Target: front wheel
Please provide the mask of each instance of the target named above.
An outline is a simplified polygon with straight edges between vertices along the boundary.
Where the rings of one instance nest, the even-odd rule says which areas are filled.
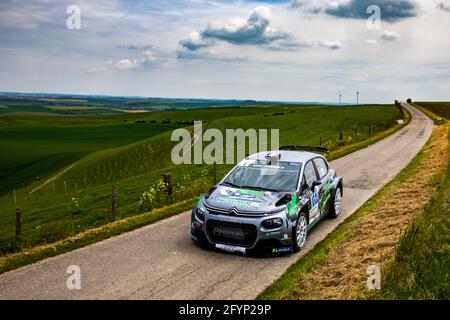
[[[305,213],[301,212],[298,217],[296,225],[294,229],[293,236],[293,251],[295,252],[299,252],[304,246],[306,242],[307,236],[307,225],[308,227],[307,219]]]
[[[342,193],[340,188],[338,187],[335,192],[334,199],[333,197],[333,202],[331,205],[329,216],[332,218],[337,218],[339,215],[341,211],[342,205]]]

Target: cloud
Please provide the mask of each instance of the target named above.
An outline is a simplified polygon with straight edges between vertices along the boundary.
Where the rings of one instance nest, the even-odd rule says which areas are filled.
[[[213,46],[219,41],[225,42],[235,45],[256,45],[271,51],[295,51],[305,47],[322,47],[335,50],[341,48],[341,42],[337,41],[306,41],[295,35],[286,29],[276,29],[271,27],[273,19],[271,9],[262,5],[252,10],[247,19],[236,19],[228,21],[217,21],[209,23],[206,28],[193,32],[186,38],[180,41],[180,45],[185,49],[191,51],[195,51]]]
[[[195,51],[181,50],[177,51],[177,58],[183,60],[192,60],[190,61],[200,60],[205,61],[203,60],[219,62],[236,63],[244,62],[248,61],[248,57],[240,56],[230,56],[221,54],[212,49],[205,51],[199,52],[201,51]]]
[[[340,18],[353,19],[366,19],[371,15],[367,12],[367,8],[372,5],[376,5],[380,7],[383,21],[393,22],[414,17],[418,15],[418,8],[416,2],[412,0],[337,0],[333,1],[319,0],[292,0],[291,7],[301,9],[308,12],[317,14],[320,13]]]
[[[335,50],[340,49],[342,46],[342,42],[340,41],[320,41],[319,44],[320,47],[329,48],[327,49]]]
[[[443,11],[450,12],[450,5],[448,5],[442,2],[440,2],[437,6],[438,9]]]
[[[288,30],[277,30],[270,27],[272,20],[272,14],[270,8],[263,6],[261,6],[254,9],[250,14],[247,20],[235,21],[234,23],[230,22],[219,22],[211,23],[200,33],[204,39],[213,39],[225,41],[234,44],[268,44],[282,40],[287,41],[293,36]]]
[[[381,34],[380,36],[383,40],[388,41],[394,41],[401,37],[400,36],[398,33],[391,31],[387,30],[382,33]]]
[[[142,51],[152,50],[153,48],[153,46],[151,45],[120,45],[116,47],[116,48],[120,49]]]
[[[118,62],[114,64],[114,69],[121,71],[137,70],[138,69],[151,66],[154,65],[157,60],[155,53],[149,50],[148,50],[143,53],[143,57],[142,57],[138,59],[122,59],[118,61]]]
[[[213,41],[206,39],[204,39],[200,33],[196,31],[194,31],[186,38],[181,40],[180,43],[181,46],[189,50],[193,51],[204,48],[209,47],[213,45]]]

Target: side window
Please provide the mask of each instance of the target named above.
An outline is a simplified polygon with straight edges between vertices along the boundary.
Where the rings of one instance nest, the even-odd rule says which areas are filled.
[[[320,177],[320,179],[322,179],[327,175],[328,171],[328,166],[323,158],[317,158],[313,160],[314,162]]]
[[[310,188],[314,182],[317,181],[317,176],[314,167],[313,163],[311,161],[307,163],[305,167],[304,176],[305,181],[308,185]]]

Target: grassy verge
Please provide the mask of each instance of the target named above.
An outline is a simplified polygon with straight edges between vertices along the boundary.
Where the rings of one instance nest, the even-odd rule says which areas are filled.
[[[450,299],[450,172],[450,161],[447,170],[440,182],[440,188],[428,206],[405,232],[402,237],[393,260],[387,266],[383,275],[382,291],[375,297],[381,299]],[[450,142],[450,130],[447,136]]]
[[[322,241],[303,257],[289,268],[286,273],[259,295],[257,299],[289,299],[305,296],[335,296],[364,297],[365,293],[359,292],[357,287],[354,294],[351,282],[355,282],[352,278],[365,277],[363,266],[373,260],[373,255],[378,262],[381,255],[386,256],[395,241],[395,235],[386,229],[390,228],[399,233],[398,225],[395,221],[388,225],[382,225],[383,232],[388,232],[386,240],[380,234],[375,232],[374,242],[371,242],[370,233],[367,228],[374,229],[374,224],[380,226],[380,221],[391,215],[392,210],[398,211],[400,217],[405,217],[401,211],[405,211],[406,217],[414,218],[408,208],[420,207],[414,203],[414,195],[420,194],[421,190],[409,190],[412,181],[416,180],[418,172],[422,175],[428,171],[427,167],[430,161],[436,154],[429,155],[430,150],[434,150],[435,144],[441,141],[435,138],[434,145],[430,147],[430,142],[398,176],[382,189],[354,214],[348,218],[331,233],[326,239]],[[347,264],[346,260],[352,260],[356,252],[362,253],[363,260],[358,260]],[[315,292],[320,285],[327,294]],[[398,199],[398,205],[403,205],[402,210],[393,208]],[[432,183],[426,176],[422,180],[424,184]],[[442,176],[443,172],[437,170],[438,181]],[[323,280],[322,273],[331,275]],[[357,239],[365,239],[367,243],[363,244]],[[316,281],[318,277],[324,281],[320,284]],[[356,280],[356,286],[365,282]],[[330,262],[331,259],[340,263]],[[390,204],[388,199],[395,202]],[[436,133],[433,137],[440,137]],[[428,199],[421,199],[422,203]],[[345,276],[342,272],[350,274]],[[401,199],[406,196],[406,201]],[[381,220],[379,216],[384,216]],[[302,283],[301,287],[297,286]]]
[[[22,251],[21,252],[0,257],[0,274],[22,266],[77,249],[114,236],[119,235],[156,222],[163,219],[173,216],[190,209],[195,199],[189,199],[173,205],[165,207],[161,209],[156,209],[151,212],[119,220],[81,233],[63,240],[50,244],[46,244]]]
[[[450,177],[447,170],[446,180],[428,208],[424,211],[405,233],[399,244],[394,261],[387,267],[384,274],[382,291],[377,298],[386,299],[450,299],[450,181]]]

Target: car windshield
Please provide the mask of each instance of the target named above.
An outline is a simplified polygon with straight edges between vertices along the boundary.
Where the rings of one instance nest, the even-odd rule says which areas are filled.
[[[222,184],[237,188],[243,188],[265,190],[281,192],[294,192],[297,188],[298,180],[302,164],[293,162],[275,162],[260,160],[245,160],[238,165],[225,179]]]

